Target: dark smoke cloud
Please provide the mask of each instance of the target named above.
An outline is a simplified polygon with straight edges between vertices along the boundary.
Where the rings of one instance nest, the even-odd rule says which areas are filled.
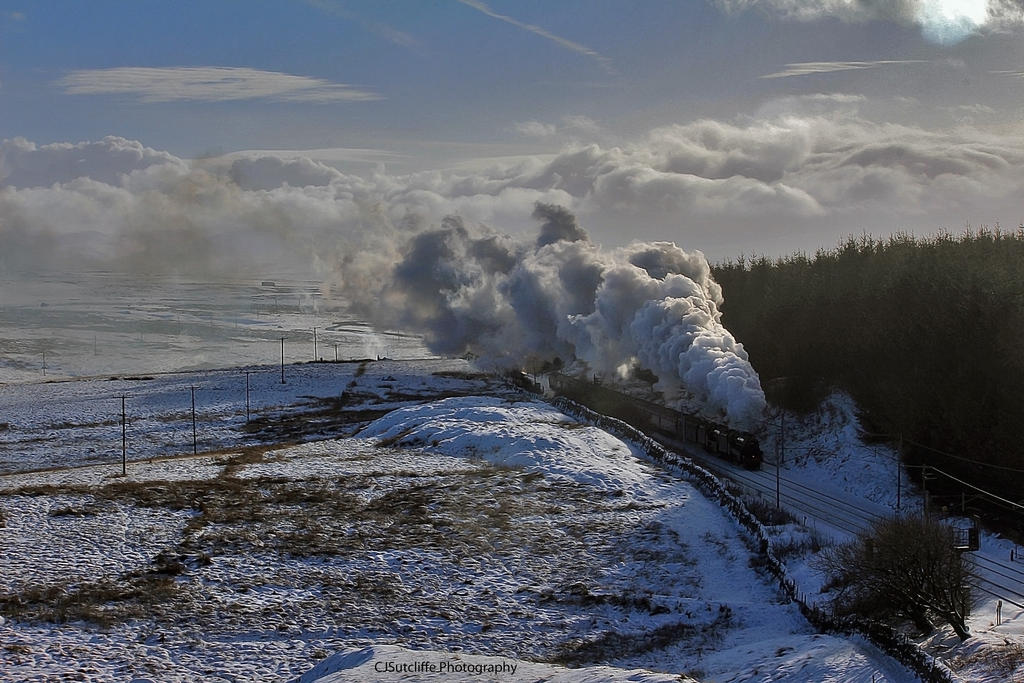
[[[560,206],[542,203],[537,203],[533,213],[533,218],[543,221],[536,243],[539,248],[560,241],[579,241],[588,239],[587,233],[577,224],[576,217],[566,209]]]

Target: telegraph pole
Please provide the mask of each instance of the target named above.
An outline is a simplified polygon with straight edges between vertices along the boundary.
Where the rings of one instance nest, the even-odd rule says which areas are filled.
[[[776,460],[776,510],[780,509],[781,505],[780,474],[780,464],[778,460]]]
[[[902,468],[902,460],[903,440],[902,433],[900,433],[897,457],[896,461],[897,467],[897,503],[896,507],[898,513],[901,509],[901,490]]]
[[[313,326],[313,331],[314,356],[313,358],[314,362],[317,361],[317,327]]]
[[[338,362],[338,343],[334,343],[335,358],[335,362]]]
[[[924,516],[928,517],[929,512],[930,494],[927,488],[928,474],[928,465],[924,464],[922,467],[922,485],[924,496]]]
[[[781,412],[780,435],[777,446],[776,463],[776,509],[781,509],[781,480],[780,469],[784,459],[785,418],[785,411]]]
[[[196,421],[195,398],[195,386],[191,386],[192,420],[193,450],[194,455],[197,455],[197,442]]]
[[[121,415],[122,437],[122,476],[126,476],[126,401],[127,395],[120,395],[122,407]]]
[[[285,384],[284,355],[284,347],[285,337],[281,337],[280,342],[281,340],[281,383]]]
[[[780,451],[781,461],[784,462],[785,435],[785,411],[783,410],[781,417],[781,422]]]

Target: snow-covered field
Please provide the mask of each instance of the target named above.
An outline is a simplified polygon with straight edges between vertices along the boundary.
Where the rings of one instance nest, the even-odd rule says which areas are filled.
[[[645,461],[634,446],[519,395],[460,360],[431,358],[416,336],[375,332],[309,283],[249,281],[216,285],[182,282],[129,283],[112,276],[97,274],[0,286],[0,680],[363,680],[385,678],[492,680],[676,680],[682,674],[705,680],[915,680],[910,673],[860,640],[816,634],[768,578],[740,528],[696,490]],[[852,400],[837,393],[809,418],[787,417],[785,477],[881,514],[902,511],[922,505],[890,448],[862,443]],[[960,646],[941,632],[926,644],[969,681],[1024,680],[1024,614],[1005,605],[997,627],[994,600],[980,600],[970,623],[974,638]],[[843,538],[843,530],[787,523],[771,528],[802,590],[812,597],[822,583],[803,553],[819,537]],[[1014,545],[987,534],[982,549],[1003,558]],[[121,396],[125,396],[127,475],[121,476]],[[761,438],[771,461],[775,429],[768,426]],[[285,337],[285,382],[281,383],[281,337]],[[198,455],[193,456],[192,390]]]
[[[401,676],[401,666],[436,665],[470,680],[658,680],[658,676],[627,671],[640,668],[710,680],[914,680],[912,675],[864,642],[815,633],[761,569],[739,526],[691,486],[638,457],[634,447],[595,428],[580,424],[549,407],[456,372],[467,367],[456,360],[411,363],[315,364],[294,367],[296,394],[259,393],[260,406],[273,406],[283,423],[326,419],[309,397],[343,387],[361,400],[331,409],[332,421],[298,433],[295,446],[256,443],[234,448],[227,426],[214,454],[135,461],[121,478],[119,459],[93,465],[71,435],[90,428],[65,427],[63,469],[0,476],[3,553],[0,557],[0,667],[12,681],[78,676],[88,680],[292,680],[321,663],[313,676],[336,681]],[[46,402],[36,392],[52,386],[93,387],[105,384],[97,380],[7,388],[26,424],[44,424]],[[184,386],[200,377],[161,377],[142,384]],[[53,430],[27,426],[46,440]],[[379,416],[383,404],[405,407]],[[333,429],[359,433],[331,439]]]
[[[112,463],[120,471],[124,443],[128,461],[193,452],[192,392],[194,386],[196,418],[195,444],[198,451],[346,435],[362,420],[411,401],[439,395],[485,391],[501,384],[492,380],[468,382],[461,377],[473,369],[461,360],[427,359],[412,363],[400,361],[286,364],[283,384],[279,366],[253,366],[223,370],[25,384],[0,385],[0,473],[92,463]],[[126,423],[122,442],[122,396],[125,396]],[[247,421],[247,379],[249,414]]]

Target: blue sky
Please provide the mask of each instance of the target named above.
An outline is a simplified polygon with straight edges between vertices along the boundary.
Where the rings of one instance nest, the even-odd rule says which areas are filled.
[[[475,6],[454,1],[320,1],[314,2],[219,1],[206,3],[88,2],[7,3],[0,48],[0,91],[3,95],[3,136],[24,136],[40,142],[88,139],[110,134],[127,136],[187,157],[214,149],[394,145],[404,142],[524,142],[513,134],[516,122],[584,115],[623,135],[699,117],[752,114],[759,103],[772,97],[842,89],[881,97],[912,93],[938,106],[992,101],[1016,118],[1024,85],[988,71],[1021,67],[1020,33],[970,37],[957,45],[938,45],[925,39],[918,25],[890,21],[790,20],[761,8],[730,12],[715,3],[691,1],[601,2],[492,2]],[[379,99],[282,102],[271,96],[226,101],[183,99],[161,102],[142,101],[130,92],[71,95],[61,81],[73,72],[123,68],[234,67],[342,83]],[[762,79],[791,63],[927,59],[928,65],[908,64],[790,78]],[[941,61],[962,59],[966,76]],[[486,7],[525,26],[492,17],[478,8]],[[523,26],[535,27],[566,43]]]
[[[188,160],[256,150],[288,159],[305,150],[307,159],[347,173],[479,172],[484,180],[509,177],[514,163],[568,163],[581,148],[598,148],[588,167],[571,170],[590,178],[585,187],[569,189],[566,173],[538,170],[518,184],[543,194],[564,191],[570,207],[596,222],[595,234],[610,242],[687,236],[686,224],[712,254],[829,246],[840,233],[988,224],[1014,225],[1024,218],[1012,178],[1024,137],[1024,11],[1019,0],[911,0],[883,3],[872,0],[644,0],[462,0],[358,0],[163,2],[5,2],[0,3],[0,139],[23,138],[40,147],[118,137]],[[932,196],[950,198],[944,183],[986,190],[933,210]],[[495,223],[513,211],[490,208],[470,217]],[[845,136],[856,149],[820,165],[815,150],[842,155]],[[836,179],[852,160],[871,177]],[[629,166],[629,180],[603,172]],[[868,149],[878,132],[887,149]],[[951,156],[960,160],[951,171],[939,162]],[[1008,185],[995,193],[992,172]],[[670,159],[658,151],[668,148],[684,150]]]

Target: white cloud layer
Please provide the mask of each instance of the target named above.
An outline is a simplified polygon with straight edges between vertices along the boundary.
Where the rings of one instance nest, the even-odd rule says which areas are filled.
[[[210,101],[225,101],[255,99],[320,103],[339,101],[365,101],[382,99],[380,95],[372,91],[310,77],[247,68],[211,67],[122,67],[106,69],[73,71],[55,83],[68,94],[81,95],[114,94],[135,96],[144,102],[163,102],[179,100]]]
[[[379,169],[366,176],[349,174],[298,153],[253,152],[194,163],[116,136],[93,142],[38,145],[19,138],[0,143],[0,236],[5,246],[0,268],[73,267],[84,259],[110,267],[168,270],[241,269],[269,263],[297,271],[331,273],[355,249],[367,259],[390,259],[408,235],[438,224],[448,214],[513,233],[532,227],[531,215],[535,202],[562,205],[576,213],[596,241],[607,243],[667,239],[725,257],[794,243],[793,235],[803,230],[802,247],[831,246],[842,235],[866,230],[882,235],[901,228],[924,231],[997,221],[1014,226],[1024,218],[1024,139],[992,136],[965,126],[942,132],[863,119],[856,111],[861,98],[843,95],[815,95],[766,105],[757,120],[703,120],[656,128],[634,142],[617,146],[574,144],[552,155],[492,161],[486,166],[394,175]],[[166,253],[199,254],[199,258],[166,259]]]
[[[128,174],[155,166],[175,167],[179,172],[187,169],[187,164],[182,160],[166,152],[161,152],[145,147],[139,142],[110,136],[96,142],[61,143],[39,146],[23,138],[16,138],[0,142],[0,186],[19,188],[46,186],[67,183],[78,178],[86,178],[113,186],[121,185]]]

